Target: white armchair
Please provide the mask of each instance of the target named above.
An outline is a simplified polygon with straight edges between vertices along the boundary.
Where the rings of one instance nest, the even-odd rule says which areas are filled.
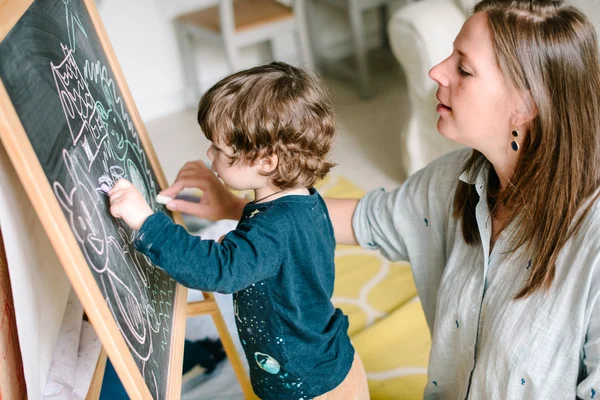
[[[404,70],[411,109],[409,121],[402,134],[405,144],[402,156],[406,173],[410,175],[423,167],[443,153],[461,146],[441,136],[437,130],[438,115],[436,111],[437,102],[435,95],[437,84],[429,78],[428,73],[432,67],[450,55],[452,51],[452,43],[466,18],[465,12],[452,0],[423,0],[408,4],[395,12],[388,24],[388,33],[392,51]]]
[[[442,154],[461,146],[441,136],[437,130],[438,115],[435,109],[437,102],[435,95],[437,84],[429,78],[428,73],[432,67],[450,55],[452,51],[452,44],[476,0],[421,0],[409,4],[397,10],[389,21],[388,32],[393,53],[402,67],[406,76],[409,99],[412,108],[408,125],[402,134],[405,142],[403,152],[404,168],[408,174],[414,173]],[[570,3],[585,12],[600,33],[600,0],[571,0]]]

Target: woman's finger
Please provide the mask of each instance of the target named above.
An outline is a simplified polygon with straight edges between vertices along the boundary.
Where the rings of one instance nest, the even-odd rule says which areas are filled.
[[[203,207],[201,207],[199,203],[183,200],[173,200],[166,205],[168,210],[184,213],[195,216],[201,218],[206,218],[205,211]]]

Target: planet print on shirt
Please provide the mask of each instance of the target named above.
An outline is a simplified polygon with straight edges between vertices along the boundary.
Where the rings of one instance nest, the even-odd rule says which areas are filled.
[[[259,352],[255,352],[254,356],[255,360],[260,368],[267,372],[271,374],[277,374],[280,370],[280,365],[277,360],[267,354]]]

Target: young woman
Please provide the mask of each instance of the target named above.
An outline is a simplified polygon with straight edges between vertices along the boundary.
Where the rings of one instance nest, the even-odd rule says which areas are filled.
[[[454,52],[429,73],[438,84],[438,130],[444,136],[472,148],[447,154],[412,176],[395,192],[373,191],[360,200],[327,200],[338,243],[356,243],[379,251],[392,260],[409,260],[432,336],[432,345],[425,398],[455,399],[598,398],[600,389],[600,211],[598,197],[600,182],[600,72],[597,37],[594,27],[581,12],[559,0],[484,0],[478,3],[454,42]],[[173,206],[206,217],[237,216],[239,204],[213,177],[198,169],[196,175],[179,178],[170,191],[189,185],[205,188],[205,202],[193,209],[183,202]]]

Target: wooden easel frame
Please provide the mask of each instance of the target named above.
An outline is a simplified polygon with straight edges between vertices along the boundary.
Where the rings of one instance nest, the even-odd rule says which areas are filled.
[[[18,175],[63,266],[65,271],[86,311],[129,396],[135,399],[152,399],[151,394],[120,332],[66,220],[53,192],[2,82],[0,80],[0,136]],[[92,0],[83,0],[105,52],[116,83],[122,91],[123,98],[130,112],[151,165],[160,186],[166,188],[166,181],[123,76],[94,4]],[[178,284],[176,289],[167,387],[166,396],[171,399],[179,398],[181,387],[181,375],[180,370],[182,363],[185,320],[186,314],[185,309],[187,290]],[[0,4],[0,41],[4,39],[10,30],[19,20],[34,0],[8,0]]]
[[[207,292],[203,292],[204,300],[188,303],[187,310],[187,316],[191,318],[196,316],[209,315],[212,317],[219,334],[222,343],[227,356],[231,363],[237,378],[242,388],[246,400],[258,399],[254,393],[247,375],[237,351],[229,333],[225,322],[221,314],[213,294]],[[101,387],[106,365],[106,352],[102,349],[94,374],[86,400],[98,400],[100,395]]]
[[[102,342],[103,346],[88,398],[98,397],[108,354],[129,396],[135,399],[152,399],[151,395],[104,300],[63,214],[3,84],[0,78],[0,137],[30,200],[90,320]],[[209,293],[204,293],[205,300],[192,303],[187,307],[187,289],[178,284],[176,290],[167,387],[166,394],[168,399],[180,398],[182,376],[181,371],[186,317],[207,314],[211,315],[219,333],[225,350],[247,399],[256,398],[213,295]],[[93,0],[83,0],[105,53],[116,83],[120,89],[151,166],[161,189],[167,188],[167,182],[130,92]],[[0,0],[0,43],[35,0]],[[175,223],[182,224],[180,213],[174,213]]]
[[[217,329],[226,354],[231,363],[237,378],[241,386],[246,400],[258,399],[254,393],[247,375],[237,351],[229,333],[225,322],[221,314],[213,294],[212,293],[202,292],[205,299],[200,301],[188,303],[187,310],[187,314],[188,318],[205,315],[211,315]],[[99,357],[94,374],[86,400],[98,400],[101,392],[102,380],[105,372],[107,357],[106,352],[102,350]]]

